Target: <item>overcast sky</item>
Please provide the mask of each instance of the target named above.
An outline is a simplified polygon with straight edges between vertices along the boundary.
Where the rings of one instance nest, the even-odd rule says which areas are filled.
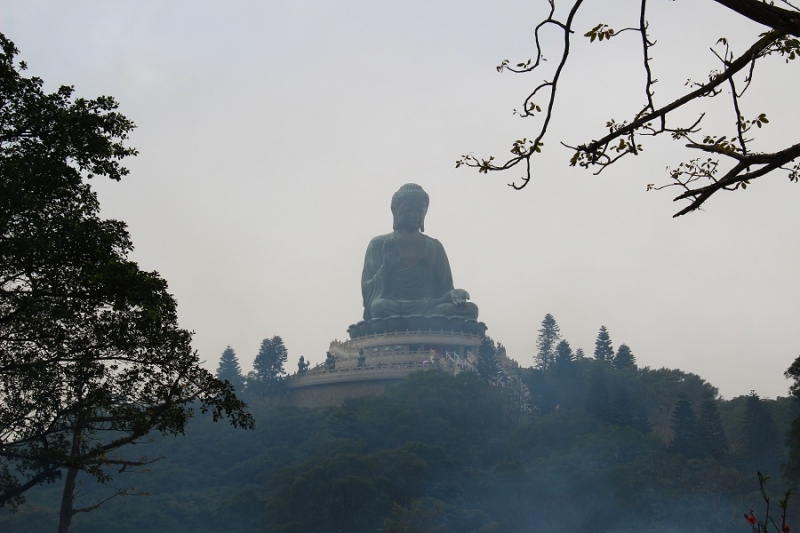
[[[204,2],[5,0],[0,8],[0,30],[18,46],[31,74],[42,77],[51,92],[60,84],[74,85],[79,96],[113,95],[137,126],[130,142],[141,154],[127,163],[132,173],[120,183],[97,182],[104,216],[126,221],[136,247],[133,257],[143,269],[161,272],[178,301],[181,326],[195,331],[194,344],[212,371],[226,345],[233,346],[246,373],[263,338],[281,334],[289,350],[288,370],[294,371],[300,354],[313,363],[323,362],[330,340],[347,338],[347,326],[361,319],[360,275],[369,238],[391,231],[390,197],[405,182],[420,183],[431,198],[425,233],[442,241],[448,253],[456,287],[468,290],[491,334],[522,366],[532,366],[537,331],[546,312],[553,314],[571,346],[592,353],[599,326],[607,326],[615,347],[628,343],[641,366],[678,368],[701,375],[728,398],[755,391],[766,397],[785,396],[789,384],[782,374],[800,352],[800,296],[799,188],[784,177],[764,177],[746,190],[714,196],[703,211],[674,220],[673,191],[646,192],[646,183],[666,183],[666,169],[693,155],[668,140],[646,143],[645,152],[597,176],[567,166],[571,153],[558,142],[577,144],[601,136],[606,119],[633,114],[642,104],[643,75],[634,32],[606,43],[579,42],[574,48],[543,155],[536,160],[535,179],[520,193],[507,186],[521,171],[485,176],[453,165],[462,153],[503,156],[514,139],[534,134],[537,123],[520,119],[511,113],[546,74],[498,74],[494,68],[504,59],[522,62],[533,54],[533,26],[545,13],[546,1],[266,1]],[[741,53],[763,29],[709,1],[660,1],[650,3],[657,105],[686,90],[686,79],[703,80],[718,63],[708,49],[724,34]],[[766,112],[770,120],[755,148],[769,151],[796,142],[800,120],[797,66],[775,58],[761,65],[742,113],[750,117]],[[582,34],[601,21],[617,29],[637,23],[636,2],[616,0],[591,5],[576,24]],[[724,106],[714,106],[705,122],[730,135],[735,117]],[[614,5],[615,12],[588,11]],[[558,49],[546,53],[554,65]]]

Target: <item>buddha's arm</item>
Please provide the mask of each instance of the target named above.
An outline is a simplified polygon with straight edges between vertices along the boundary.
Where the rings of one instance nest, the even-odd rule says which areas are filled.
[[[455,289],[452,280],[452,274],[448,258],[443,246],[437,239],[435,242],[437,273],[436,271],[437,282],[441,295],[433,305],[438,305],[442,303],[452,303],[456,305],[463,305],[470,297],[467,291],[462,289]]]
[[[386,269],[383,265],[383,241],[379,238],[375,238],[369,244],[366,252],[361,283],[362,289],[363,303],[365,310],[364,318],[369,320],[369,307],[373,300],[381,296],[388,281],[387,276]]]

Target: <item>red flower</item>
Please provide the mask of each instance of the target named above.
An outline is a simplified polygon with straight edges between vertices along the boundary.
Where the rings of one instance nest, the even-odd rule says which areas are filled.
[[[746,519],[750,525],[755,525],[757,521],[757,520],[751,513],[750,515],[746,515]]]
[[[791,526],[789,524],[785,524],[783,528],[783,530],[785,533],[789,533],[791,530]]]

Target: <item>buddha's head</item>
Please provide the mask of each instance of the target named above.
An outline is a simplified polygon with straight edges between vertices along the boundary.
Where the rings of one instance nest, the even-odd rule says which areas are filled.
[[[427,211],[429,203],[429,195],[417,184],[410,183],[404,185],[393,195],[391,203],[391,208],[394,218],[393,229],[396,230],[400,229],[424,231],[424,221]]]

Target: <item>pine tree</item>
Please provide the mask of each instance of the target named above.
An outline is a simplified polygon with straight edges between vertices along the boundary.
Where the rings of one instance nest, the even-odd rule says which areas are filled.
[[[222,381],[226,380],[233,384],[236,389],[241,389],[243,382],[243,378],[239,362],[234,350],[229,344],[221,355],[218,367],[216,373],[216,377]]]
[[[722,459],[727,452],[728,447],[728,443],[714,396],[712,393],[705,393],[700,406],[700,413],[698,421],[698,441],[699,453],[701,456],[710,457],[718,461]]]
[[[594,359],[601,361],[605,361],[611,363],[613,362],[614,354],[613,345],[612,345],[608,331],[605,326],[601,326],[595,344]]]
[[[612,363],[617,369],[636,368],[635,356],[633,354],[631,350],[626,344],[622,344],[618,349],[616,354],[613,359]]]
[[[575,352],[575,356],[574,359],[576,360],[580,360],[585,358],[585,353],[583,349],[582,348],[578,348]]]
[[[566,365],[570,363],[574,360],[574,356],[569,342],[565,340],[561,340],[556,347],[555,352],[555,360],[556,364]]]
[[[270,339],[264,339],[261,344],[260,349],[253,363],[254,369],[254,377],[269,388],[282,378],[284,371],[284,364],[287,360],[288,356],[288,352],[280,336],[275,336]]]
[[[494,380],[500,370],[497,355],[497,349],[494,342],[490,337],[486,336],[482,339],[478,350],[476,367],[479,375],[484,379],[488,381]]]
[[[543,319],[537,340],[536,368],[545,371],[552,366],[555,356],[555,348],[561,338],[560,330],[553,316],[548,313]]]
[[[743,420],[743,427],[741,431],[741,464],[742,468],[761,471],[762,473],[775,475],[778,471],[784,444],[770,410],[766,402],[753,391],[747,398]]]
[[[672,421],[673,436],[671,440],[668,448],[671,453],[680,454],[687,458],[696,458],[698,455],[697,420],[694,411],[688,398],[685,394],[680,393],[673,410]]]

